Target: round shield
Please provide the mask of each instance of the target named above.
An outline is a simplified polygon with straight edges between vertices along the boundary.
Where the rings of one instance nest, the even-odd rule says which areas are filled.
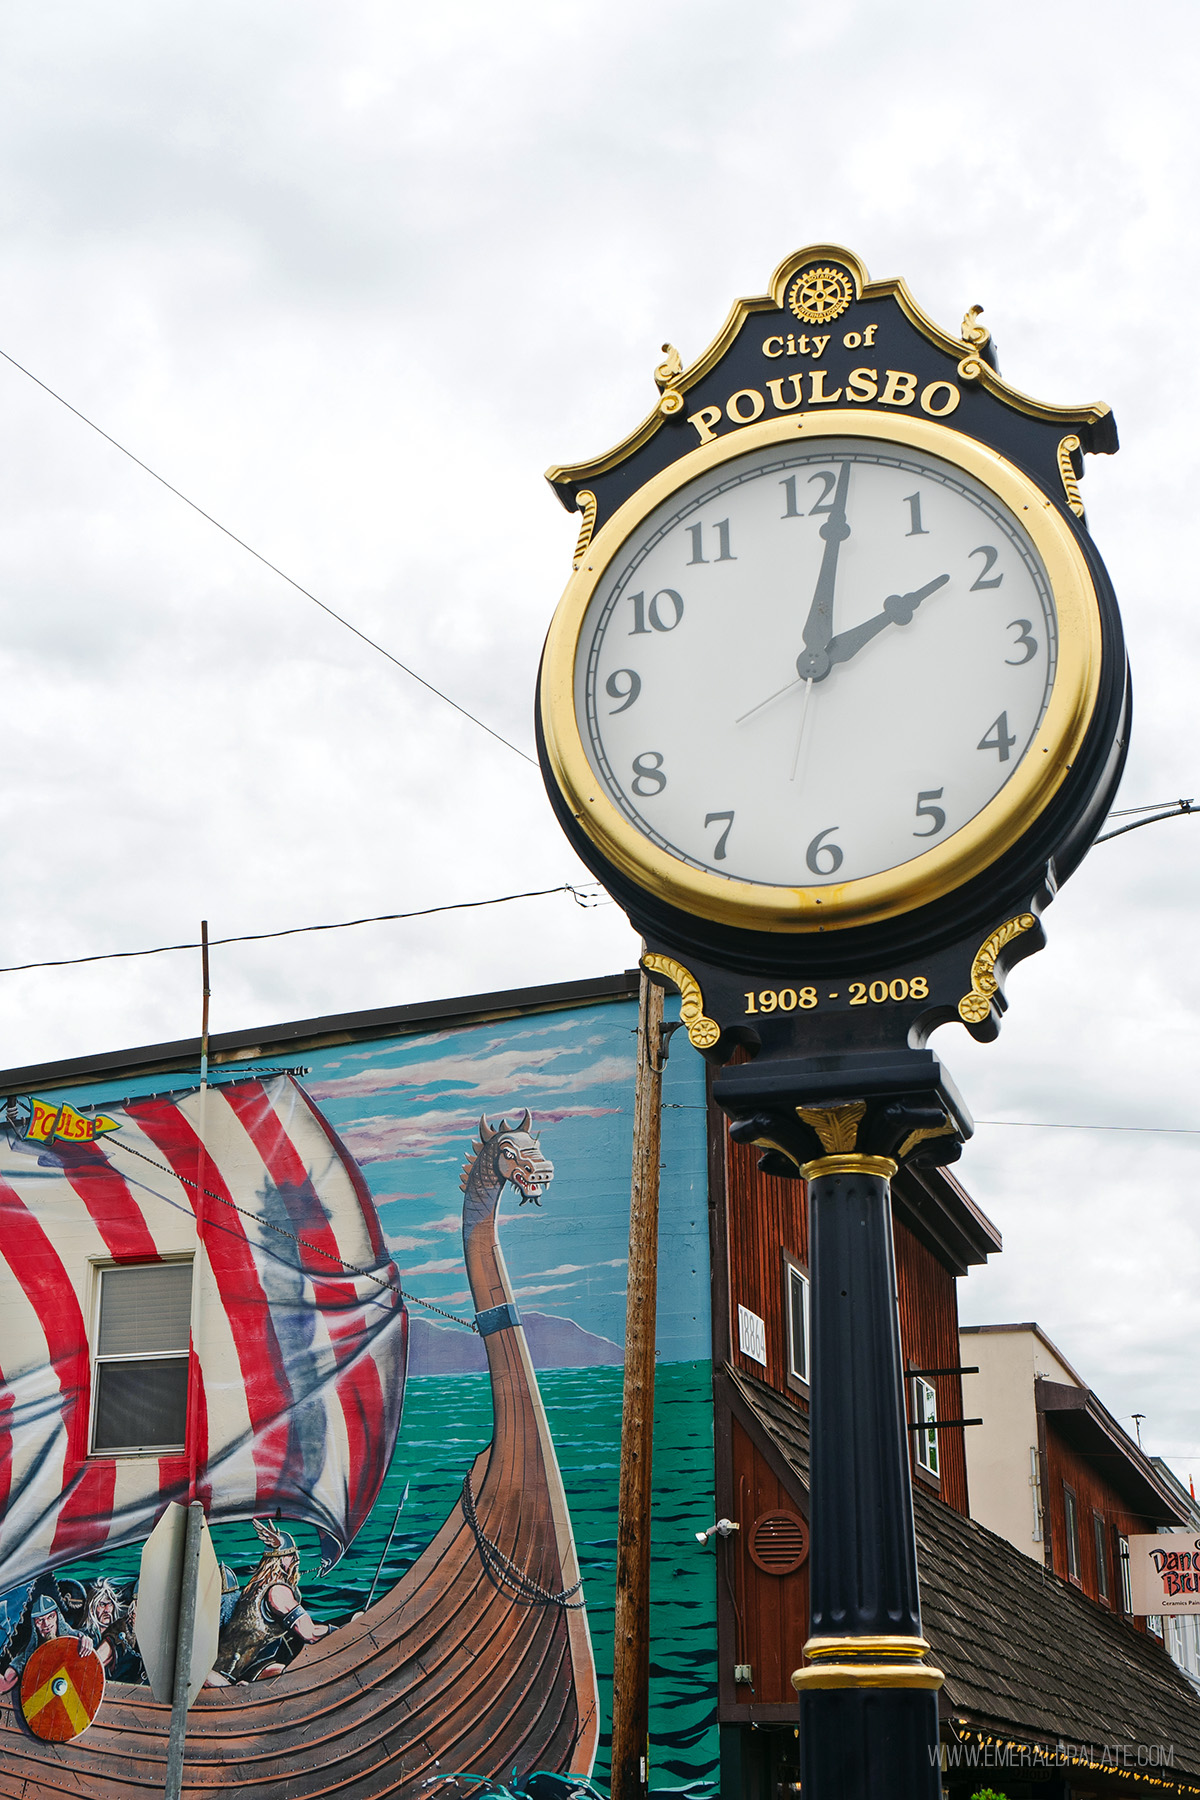
[[[61,1742],[76,1738],[93,1722],[104,1695],[104,1671],[96,1655],[81,1655],[75,1638],[58,1637],[39,1645],[29,1657],[22,1675],[20,1694],[22,1712],[31,1731],[40,1739]]]

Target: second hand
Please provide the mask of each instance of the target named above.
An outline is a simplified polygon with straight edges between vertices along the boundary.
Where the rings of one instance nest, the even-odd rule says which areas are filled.
[[[790,779],[795,782],[802,748],[804,741],[807,716],[813,685],[813,677],[809,676],[804,682],[805,690],[801,713],[799,728]]]

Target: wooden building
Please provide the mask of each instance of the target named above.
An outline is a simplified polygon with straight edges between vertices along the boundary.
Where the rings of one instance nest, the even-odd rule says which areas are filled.
[[[1030,1370],[1026,1407],[1007,1364],[993,1379],[961,1374],[988,1333],[958,1327],[957,1279],[1001,1249],[1001,1236],[949,1170],[903,1171],[892,1186],[897,1296],[906,1383],[923,1622],[934,1661],[947,1675],[940,1697],[944,1789],[955,1800],[989,1787],[1012,1799],[1066,1800],[1141,1792],[1200,1793],[1200,1704],[1195,1689],[1123,1601],[1121,1547],[1129,1533],[1184,1522],[1177,1495],[1039,1332],[1040,1379]],[[808,1266],[804,1185],[760,1172],[756,1150],[731,1143],[718,1115],[710,1117],[716,1490],[717,1510],[738,1528],[717,1541],[718,1692],[723,1794],[770,1800],[800,1791],[793,1670],[801,1666],[807,1630],[808,1402],[804,1337]],[[1031,1431],[1034,1455],[1004,1446],[1005,1484],[996,1484],[994,1432],[968,1421],[990,1412],[1017,1435]],[[1003,1348],[1009,1359],[1021,1348],[1010,1332]]]
[[[807,1213],[804,1184],[761,1173],[758,1150],[731,1142],[719,1113],[710,1117],[710,1195],[713,1223],[713,1344],[717,1507],[739,1530],[718,1543],[718,1701],[725,1779],[730,1790],[773,1792],[794,1764],[796,1702],[790,1676],[802,1663],[808,1622],[807,1492],[797,1492],[796,1467],[807,1464]],[[1001,1249],[1001,1235],[947,1170],[900,1173],[892,1187],[897,1287],[910,1422],[928,1427],[910,1432],[913,1485],[965,1517],[970,1510],[962,1425],[938,1424],[964,1418],[959,1362],[956,1278]],[[791,1431],[791,1457],[780,1445]]]
[[[963,1362],[978,1366],[978,1374],[966,1377],[968,1403],[984,1414],[984,1423],[968,1446],[975,1515],[1097,1602],[1146,1629],[1146,1620],[1133,1617],[1127,1565],[1129,1536],[1187,1524],[1190,1513],[1159,1470],[1090,1390],[1039,1326],[1031,1323],[962,1327]]]

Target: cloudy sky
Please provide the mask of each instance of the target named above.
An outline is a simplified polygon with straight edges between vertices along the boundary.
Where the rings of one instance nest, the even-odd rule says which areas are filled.
[[[0,10],[0,346],[242,538],[526,751],[539,644],[568,571],[575,532],[540,472],[608,447],[647,411],[664,338],[695,357],[739,294],[760,293],[781,256],[810,241],[850,244],[876,276],[905,275],[927,311],[950,328],[981,301],[1011,382],[1053,402],[1110,401],[1125,448],[1087,468],[1088,516],[1124,603],[1138,703],[1123,805],[1200,793],[1195,548],[1196,10],[1175,0],[1139,12],[1102,0],[1085,9],[1024,0],[984,13],[956,4],[565,0],[417,5],[51,0]],[[203,915],[220,936],[552,887],[583,875],[555,828],[535,769],[429,695],[188,509],[9,364],[0,362],[3,964],[189,940]],[[1175,1129],[1175,1134],[981,1125],[961,1169],[1005,1233],[1006,1254],[962,1289],[967,1319],[1037,1318],[1117,1414],[1146,1413],[1145,1442],[1199,1476],[1200,1109],[1196,921],[1200,822],[1181,819],[1100,847],[1048,915],[1049,951],[1016,971],[1002,1041],[982,1049],[951,1029],[936,1040],[979,1119]],[[216,953],[214,1029],[602,972],[632,964],[637,948],[620,913],[559,897]],[[198,1028],[196,958],[176,956],[0,976],[4,1066],[178,1036]]]

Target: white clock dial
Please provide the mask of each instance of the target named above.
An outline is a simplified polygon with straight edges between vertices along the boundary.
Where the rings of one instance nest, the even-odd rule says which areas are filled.
[[[830,437],[792,446],[768,446],[731,459],[682,488],[641,523],[603,574],[587,607],[575,657],[575,710],[590,767],[610,800],[636,830],[674,859],[711,874],[766,886],[822,888],[894,870],[954,837],[996,797],[1029,752],[1050,700],[1057,662],[1057,621],[1050,579],[1022,519],[973,475],[924,451],[880,440]]]

